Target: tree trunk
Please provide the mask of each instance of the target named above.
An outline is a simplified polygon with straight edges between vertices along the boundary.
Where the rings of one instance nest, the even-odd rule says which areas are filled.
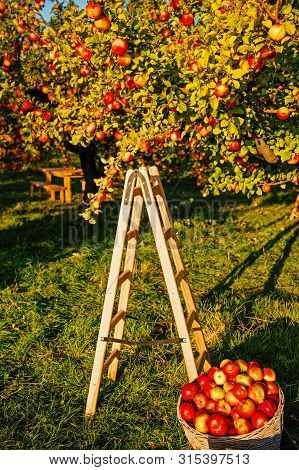
[[[89,199],[87,195],[91,193],[94,194],[98,192],[98,187],[95,183],[94,180],[104,176],[104,165],[100,162],[99,166],[97,166],[97,149],[96,145],[92,142],[88,147],[76,146],[69,144],[67,146],[70,150],[79,155],[82,170],[83,170],[86,186],[84,194],[84,202],[88,203]]]

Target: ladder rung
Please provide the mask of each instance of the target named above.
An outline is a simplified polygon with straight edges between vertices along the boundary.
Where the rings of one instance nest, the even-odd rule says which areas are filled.
[[[174,339],[176,338],[174,338],[162,340],[153,340],[137,341],[133,341],[108,337],[104,337],[100,340],[104,342],[109,342],[123,344],[129,345],[144,346],[166,345],[169,344],[178,344],[185,343],[187,339],[183,338]]]
[[[177,273],[175,277],[177,285],[179,285],[182,281],[182,280],[186,278],[186,271],[183,269],[178,272]]]
[[[139,232],[138,230],[129,230],[127,233],[126,237],[126,241],[128,241],[134,238],[137,239]]]
[[[164,230],[164,236],[166,241],[167,241],[175,235],[175,233],[173,227],[169,226],[171,227],[168,227],[168,228]]]
[[[133,191],[133,197],[140,196],[142,196],[142,192],[141,187],[135,187]]]
[[[132,272],[133,271],[127,270],[125,271],[121,274],[120,275],[118,281],[118,287],[120,287],[126,280],[131,279],[132,273]]]
[[[103,366],[103,372],[105,372],[108,368],[115,358],[119,357],[119,350],[113,350],[109,356],[108,357]]]
[[[152,188],[154,196],[161,195],[161,192],[158,184],[152,187]]]
[[[110,329],[110,333],[113,329],[121,319],[123,319],[126,314],[127,313],[123,310],[121,310],[115,314],[111,321]]]

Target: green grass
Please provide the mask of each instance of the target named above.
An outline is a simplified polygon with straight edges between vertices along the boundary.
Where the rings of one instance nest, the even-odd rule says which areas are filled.
[[[149,348],[124,347],[118,381],[112,384],[103,383],[96,417],[88,422],[83,419],[90,376],[112,250],[117,208],[111,203],[110,230],[102,237],[104,222],[102,218],[97,234],[93,226],[89,228],[89,237],[82,241],[85,225],[78,221],[69,222],[70,212],[46,201],[28,200],[28,175],[16,177],[3,173],[0,179],[1,207],[0,230],[0,317],[1,321],[0,372],[0,440],[2,449],[187,449],[188,444],[176,420],[176,403],[181,385],[187,380],[180,349],[176,346]],[[285,431],[283,437],[283,448],[299,448],[298,404],[297,398],[299,353],[298,302],[298,222],[289,220],[290,208],[296,194],[274,193],[250,202],[241,198],[218,199],[191,203],[190,198],[196,198],[194,186],[190,181],[182,181],[176,185],[166,186],[166,193],[171,200],[175,194],[178,200],[173,206],[176,227],[211,356],[216,363],[223,357],[253,359],[275,368],[286,396]],[[154,337],[154,322],[165,322],[168,335],[175,336],[175,328],[152,237],[145,222],[140,241],[129,311],[137,320],[128,318],[125,335],[129,339]],[[71,244],[67,240],[70,233],[78,233],[79,239]],[[60,228],[64,228],[63,244]]]

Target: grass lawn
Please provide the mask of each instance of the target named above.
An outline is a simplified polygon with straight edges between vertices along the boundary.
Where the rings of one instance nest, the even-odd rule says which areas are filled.
[[[117,215],[117,205],[110,202],[98,226],[88,228],[76,219],[76,210],[66,209],[46,201],[28,200],[28,175],[16,177],[4,173],[0,177],[0,335],[0,400],[0,443],[2,449],[188,449],[188,443],[176,420],[176,404],[180,387],[187,380],[180,348],[174,345],[154,348],[126,346],[123,350],[118,381],[113,384],[104,383],[101,389],[98,411],[94,419],[86,422],[83,418],[111,255]],[[275,369],[286,396],[285,428],[282,447],[292,449],[299,448],[298,396],[299,335],[298,270],[298,222],[288,220],[295,193],[274,193],[250,202],[242,198],[231,197],[196,201],[196,191],[191,181],[182,181],[165,186],[176,221],[175,226],[180,240],[192,287],[211,356],[216,363],[224,357],[254,359]],[[145,217],[144,226],[140,241],[129,311],[138,320],[128,319],[125,334],[127,339],[144,339],[154,337],[154,322],[165,322],[168,336],[175,336],[175,327],[152,238]]]

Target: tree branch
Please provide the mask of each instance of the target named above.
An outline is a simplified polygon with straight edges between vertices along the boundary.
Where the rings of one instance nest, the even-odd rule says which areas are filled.
[[[279,11],[281,0],[277,0],[276,2],[275,9],[275,13],[274,13],[277,23],[279,19]]]
[[[276,16],[272,13],[266,4],[264,0],[258,0],[258,1],[261,5],[262,7],[271,19],[276,22],[277,20]],[[277,0],[278,3],[281,0]]]

